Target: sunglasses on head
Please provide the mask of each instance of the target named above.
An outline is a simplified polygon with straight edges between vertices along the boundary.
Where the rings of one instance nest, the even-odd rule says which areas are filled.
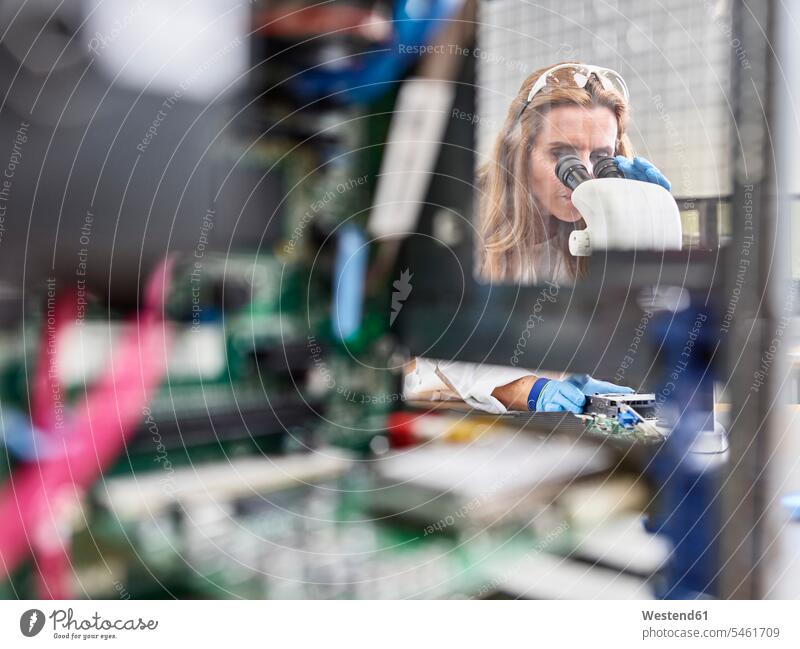
[[[605,90],[615,92],[627,102],[629,98],[628,88],[621,75],[616,71],[602,67],[590,65],[565,63],[557,65],[547,70],[536,80],[529,93],[526,101],[526,105],[530,103],[535,96],[546,87],[571,88],[583,89],[586,85],[590,76],[594,75],[599,81]]]

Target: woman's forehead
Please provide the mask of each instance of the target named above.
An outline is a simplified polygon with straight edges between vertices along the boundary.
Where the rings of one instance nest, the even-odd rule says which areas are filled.
[[[555,107],[544,115],[542,124],[539,132],[541,145],[548,145],[559,143],[565,143],[577,148],[595,148],[603,146],[613,146],[616,141],[617,133],[617,123],[614,113],[608,108],[604,106],[597,106],[585,107],[576,105]]]

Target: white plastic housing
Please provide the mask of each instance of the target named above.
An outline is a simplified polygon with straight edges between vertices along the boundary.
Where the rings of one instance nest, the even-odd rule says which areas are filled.
[[[672,195],[662,187],[653,183],[619,178],[601,178],[583,182],[573,192],[571,200],[583,217],[587,225],[586,230],[573,232],[570,238],[570,252],[577,256],[585,256],[595,250],[680,250],[682,246],[682,229],[678,207]]]
[[[584,229],[585,230],[575,230],[570,233],[569,242],[569,251],[574,256],[590,256],[592,251],[591,245],[590,234],[588,230]]]

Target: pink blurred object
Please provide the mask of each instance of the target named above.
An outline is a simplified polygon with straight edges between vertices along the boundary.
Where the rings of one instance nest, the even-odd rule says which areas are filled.
[[[49,433],[64,446],[64,451],[26,465],[14,472],[0,493],[0,580],[7,578],[28,552],[34,552],[34,566],[39,575],[39,598],[60,599],[70,597],[70,567],[68,534],[63,532],[70,513],[77,514],[78,503],[85,492],[120,453],[143,416],[143,409],[165,373],[170,331],[163,317],[164,300],[172,262],[167,258],[154,269],[148,281],[142,309],[126,323],[107,371],[63,423],[64,430],[56,432],[57,384],[52,370],[57,339],[49,344],[48,335],[58,336],[74,311],[74,305],[57,300],[54,333],[47,332],[37,368],[32,399],[33,424]]]

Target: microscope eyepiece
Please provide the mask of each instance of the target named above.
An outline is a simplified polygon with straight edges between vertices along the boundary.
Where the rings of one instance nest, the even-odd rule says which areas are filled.
[[[605,156],[598,161],[594,166],[593,170],[595,178],[622,178],[624,177],[618,166],[614,157],[609,156]]]
[[[591,179],[587,169],[577,156],[571,154],[560,157],[555,166],[555,174],[562,183],[570,189],[573,190],[583,182]]]

